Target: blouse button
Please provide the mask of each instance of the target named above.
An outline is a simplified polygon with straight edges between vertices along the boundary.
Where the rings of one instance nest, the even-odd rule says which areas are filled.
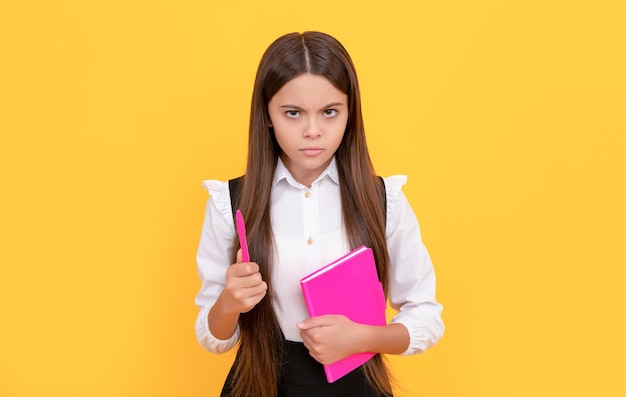
[[[312,245],[313,241],[312,238],[310,238],[307,240],[307,244],[309,245]]]
[[[309,198],[310,197],[310,193],[311,192],[307,191],[305,193],[305,198]]]

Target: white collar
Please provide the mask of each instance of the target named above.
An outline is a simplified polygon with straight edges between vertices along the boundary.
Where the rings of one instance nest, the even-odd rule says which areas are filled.
[[[274,175],[272,186],[274,186],[279,182],[284,179],[291,185],[298,188],[307,188],[307,187],[296,181],[292,174],[289,171],[280,157],[279,157],[277,161],[277,166]],[[333,157],[330,163],[318,177],[313,181],[312,185],[315,184],[323,179],[327,176],[334,182],[339,185],[338,171],[335,157]]]

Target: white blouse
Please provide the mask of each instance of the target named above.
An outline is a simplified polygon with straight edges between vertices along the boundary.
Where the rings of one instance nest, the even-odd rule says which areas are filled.
[[[271,202],[271,216],[276,252],[272,283],[274,291],[272,303],[285,339],[293,341],[302,341],[296,324],[309,317],[298,280],[348,252],[349,248],[342,223],[339,181],[335,159],[309,188],[297,182],[279,158],[273,182]],[[441,317],[442,306],[436,301],[435,293],[436,289],[435,273],[428,253],[422,242],[418,222],[401,188],[406,182],[406,176],[392,176],[384,179],[387,199],[387,216],[386,235],[390,261],[390,271],[388,295],[391,307],[398,311],[390,322],[403,324],[409,331],[410,343],[404,355],[420,353],[436,343],[443,334],[444,326]],[[239,339],[239,328],[229,340],[220,340],[212,335],[208,326],[208,313],[224,287],[226,270],[230,264],[230,250],[236,236],[227,181],[207,180],[203,184],[210,194],[206,208],[197,257],[201,288],[195,299],[199,311],[196,323],[196,335],[201,345],[211,352],[222,353],[232,349]],[[249,255],[254,261],[254,252]]]

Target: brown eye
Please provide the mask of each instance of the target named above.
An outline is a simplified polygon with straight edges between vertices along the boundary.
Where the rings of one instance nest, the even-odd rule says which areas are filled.
[[[333,109],[327,109],[324,111],[324,115],[327,117],[333,117],[337,115],[337,110]]]

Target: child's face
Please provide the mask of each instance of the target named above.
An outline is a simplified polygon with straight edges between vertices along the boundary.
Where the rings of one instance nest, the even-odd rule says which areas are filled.
[[[336,88],[323,76],[308,74],[303,74],[286,83],[272,98],[268,105],[269,114],[276,138],[282,150],[281,157],[287,168],[298,182],[308,187],[328,165],[341,142],[346,126],[348,118],[348,108],[347,95]]]

